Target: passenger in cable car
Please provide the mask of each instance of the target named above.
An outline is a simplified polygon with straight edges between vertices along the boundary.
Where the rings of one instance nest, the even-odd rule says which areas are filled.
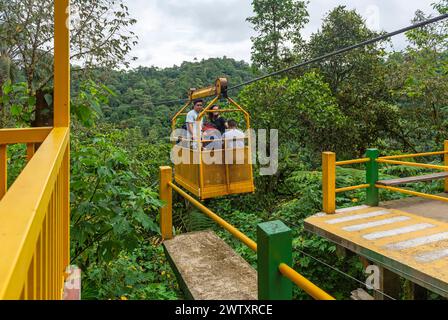
[[[226,145],[226,149],[231,149],[244,148],[245,146],[245,136],[244,132],[239,129],[238,128],[237,122],[234,120],[229,120],[228,123],[228,127],[229,129],[225,132],[223,136],[223,140],[225,140]]]
[[[187,114],[186,119],[188,137],[187,138],[191,140],[198,140],[202,131],[203,122],[203,118],[199,123],[199,129],[198,126],[198,122],[197,120],[199,116],[203,109],[204,101],[201,99],[199,99],[194,101],[194,105],[192,110]],[[196,149],[197,147],[197,143],[193,141],[193,148]]]
[[[211,123],[220,131],[221,135],[224,134],[227,128],[227,123],[226,119],[222,117],[220,112],[212,112],[214,113],[209,113],[209,122]],[[212,111],[219,111],[219,109],[220,109],[218,105],[213,105],[211,108]]]
[[[209,150],[218,150],[222,149],[223,144],[222,140],[222,136],[221,133],[213,123],[209,122],[208,122],[204,125],[202,138],[203,142],[203,145],[204,149]]]

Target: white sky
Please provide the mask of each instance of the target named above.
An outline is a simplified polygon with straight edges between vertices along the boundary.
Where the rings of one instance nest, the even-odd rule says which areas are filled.
[[[139,44],[131,54],[139,58],[133,65],[168,67],[179,65],[184,61],[191,61],[195,58],[199,59],[225,56],[250,62],[251,42],[250,37],[254,35],[250,25],[245,19],[253,14],[250,0],[126,0],[132,14],[139,22],[133,29],[139,37]],[[375,30],[392,31],[409,25],[416,10],[420,9],[427,13],[432,13],[431,4],[437,0],[311,0],[308,9],[310,16],[310,22],[302,32],[306,39],[321,26],[321,21],[325,14],[338,5],[345,5],[350,9],[356,9]],[[393,39],[395,48],[402,49],[405,45],[405,36],[398,36]]]

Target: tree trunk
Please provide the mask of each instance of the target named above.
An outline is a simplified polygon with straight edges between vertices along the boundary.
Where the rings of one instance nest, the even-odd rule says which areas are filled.
[[[36,93],[36,99],[35,118],[30,125],[33,127],[49,127],[53,126],[53,104],[49,105],[45,99],[45,95],[51,95],[53,99],[53,92],[48,90],[38,90]]]

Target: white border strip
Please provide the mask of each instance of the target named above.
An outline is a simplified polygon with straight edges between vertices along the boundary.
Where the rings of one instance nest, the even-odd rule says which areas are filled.
[[[422,223],[420,224],[416,224],[400,228],[377,232],[364,235],[363,238],[367,239],[368,240],[375,240],[387,237],[395,236],[422,230],[435,227],[435,225],[427,223]]]
[[[328,224],[337,224],[352,221],[364,219],[374,217],[390,214],[392,212],[388,210],[381,210],[379,211],[375,211],[367,213],[360,214],[332,219],[325,221]]]
[[[351,232],[354,231],[359,231],[375,227],[387,225],[392,224],[397,222],[401,222],[410,220],[411,218],[407,216],[399,216],[393,218],[380,220],[356,225],[349,226],[342,228],[343,230]]]

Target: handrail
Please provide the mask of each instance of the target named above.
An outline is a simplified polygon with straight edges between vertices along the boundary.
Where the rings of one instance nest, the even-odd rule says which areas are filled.
[[[430,169],[434,169],[443,171],[447,171],[448,170],[448,166],[444,166],[427,164],[420,163],[408,162],[392,160],[387,160],[379,158],[379,159],[375,160],[379,163],[390,164],[399,165],[403,165],[407,166],[425,168]]]
[[[447,198],[403,189],[380,185],[377,184],[379,180],[379,164],[401,165],[421,168],[438,170],[448,172],[448,139],[444,144],[444,151],[429,152],[403,155],[379,157],[380,152],[376,149],[367,149],[366,158],[336,162],[336,154],[332,152],[324,152],[322,155],[322,161],[323,167],[322,171],[323,199],[323,211],[328,214],[334,214],[336,211],[336,194],[361,189],[367,189],[367,199],[366,204],[370,206],[376,206],[380,203],[378,190],[382,189],[430,199],[448,202]],[[340,188],[336,188],[336,166],[355,164],[366,163],[366,184],[355,186]],[[396,159],[400,159],[431,156],[437,156],[444,155],[444,165],[439,165],[402,161]],[[444,189],[448,194],[448,178],[445,178]]]
[[[336,161],[336,154],[332,152],[323,152],[322,155],[322,171],[323,205],[323,211],[328,214],[334,214],[336,211],[336,194],[346,192],[358,190],[363,189],[368,189],[372,187],[371,183],[362,184],[354,186],[350,186],[341,188],[336,188],[336,167],[341,166],[357,164],[366,164],[367,166],[371,163],[372,159],[367,157],[365,158],[350,160],[340,161]]]
[[[409,154],[403,155],[389,156],[381,157],[378,159],[389,160],[403,159],[410,158],[423,157],[440,155],[444,155],[448,154],[448,151],[440,151],[436,152],[431,152],[423,153]]]
[[[0,129],[0,145],[6,145],[28,143],[41,143],[45,140],[52,130],[52,128],[46,127],[40,128],[29,128],[7,129]]]
[[[230,224],[213,212],[180,188],[173,183],[168,181],[169,186],[172,188],[183,197],[208,216],[226,230],[247,246],[252,250],[256,252],[257,250],[257,245],[255,241],[246,236],[246,235]]]
[[[442,197],[440,196],[423,193],[409,190],[406,189],[393,187],[389,186],[385,186],[377,184],[376,187],[377,188],[395,192],[411,195],[432,200],[435,200],[444,202],[448,202],[448,198]]]
[[[258,252],[258,244],[235,227],[227,222],[179,187],[172,182],[172,169],[169,167],[161,167],[160,170],[161,177],[160,186],[160,191],[161,199],[168,202],[165,206],[161,208],[160,224],[161,224],[162,239],[167,240],[172,239],[172,190],[175,191],[204,213],[239,240],[254,252]],[[279,266],[279,273],[294,283],[300,288],[315,299],[320,300],[335,300],[334,298],[308,280],[286,264],[282,262]]]
[[[304,277],[294,270],[294,269],[283,263],[279,265],[279,269],[280,273],[298,286],[302,289],[308,294],[312,297],[317,300],[334,300],[336,299],[321,289]]]
[[[43,299],[60,299],[63,285],[64,268],[68,265],[69,232],[68,173],[68,152],[69,128],[54,128],[34,156],[21,173],[4,197],[0,202],[0,243],[7,244],[0,247],[0,299],[38,298]]]
[[[342,188],[335,189],[335,193],[341,193],[351,191],[362,189],[366,189],[370,187],[370,185],[368,184],[362,184],[360,185],[354,186]]]
[[[340,161],[335,163],[336,166],[342,166],[356,164],[360,164],[369,162],[371,160],[368,158],[363,158],[359,159],[343,161]]]

